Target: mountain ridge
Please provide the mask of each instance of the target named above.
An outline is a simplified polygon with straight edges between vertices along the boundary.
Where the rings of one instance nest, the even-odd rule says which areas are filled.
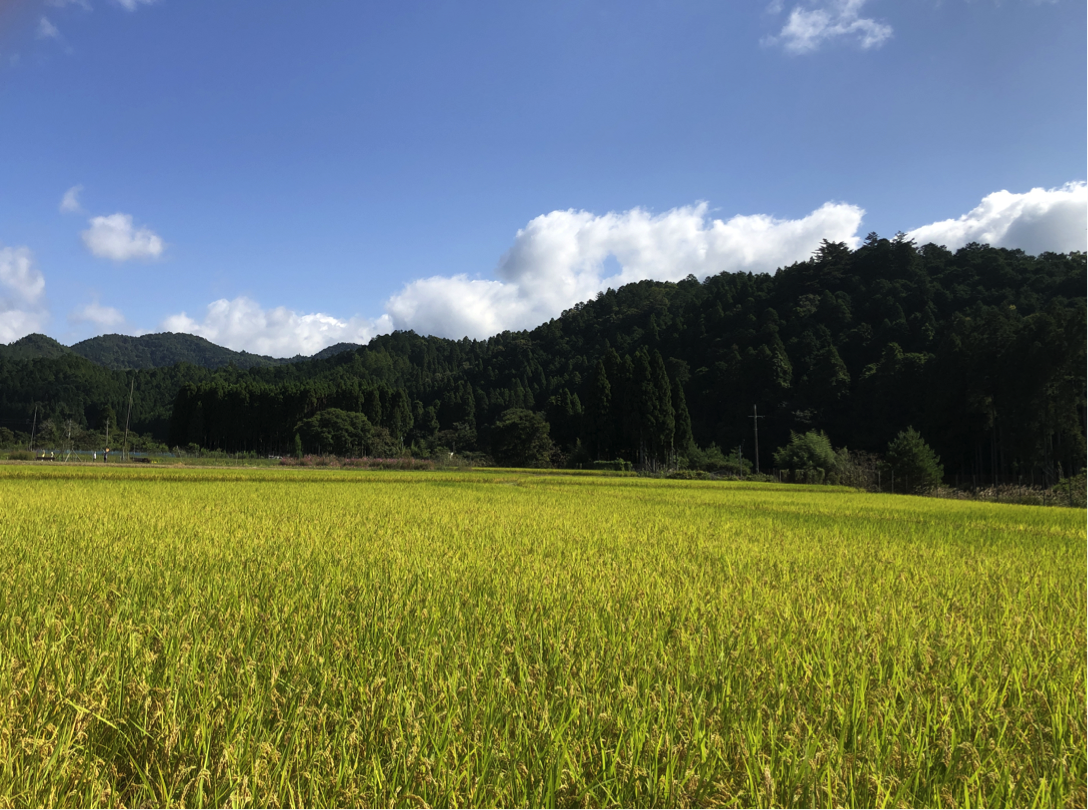
[[[279,358],[228,349],[198,336],[185,333],[164,332],[135,336],[113,334],[101,335],[67,346],[44,334],[36,333],[25,336],[7,345],[0,345],[0,354],[14,360],[61,357],[72,353],[110,370],[144,370],[154,368],[165,368],[184,362],[211,370],[232,366],[244,370],[256,367],[285,365],[317,359],[324,359],[346,351],[356,351],[360,345],[348,343],[340,343],[325,348],[311,356],[299,355],[288,358]]]

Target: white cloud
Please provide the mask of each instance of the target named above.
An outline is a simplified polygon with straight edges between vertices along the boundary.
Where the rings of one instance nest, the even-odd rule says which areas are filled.
[[[71,323],[89,323],[101,329],[107,329],[119,327],[125,323],[125,319],[122,313],[115,308],[101,305],[96,300],[79,308],[70,313],[68,318]]]
[[[606,288],[644,280],[677,281],[691,274],[699,278],[724,272],[768,272],[811,257],[823,239],[856,247],[864,210],[851,204],[828,202],[802,219],[784,220],[765,215],[735,216],[727,220],[712,218],[705,203],[677,208],[655,216],[640,208],[600,215],[578,210],[555,211],[536,217],[518,231],[510,248],[501,258],[492,279],[471,278],[465,274],[424,278],[408,283],[385,303],[386,314],[375,320],[356,317],[344,320],[323,313],[303,314],[281,307],[266,309],[247,297],[212,302],[200,322],[183,313],[167,317],[161,329],[196,334],[233,349],[277,356],[309,355],[337,342],[363,343],[394,328],[453,338],[483,338],[505,330],[531,329]],[[987,196],[977,208],[962,217],[917,228],[908,235],[918,243],[936,242],[955,249],[973,240],[1030,252],[1085,250],[1088,227],[1088,186],[1080,181],[1052,190],[1036,189],[1021,195],[1002,191]]]
[[[290,357],[297,354],[310,355],[338,342],[365,343],[375,336],[392,330],[389,316],[383,316],[375,321],[355,317],[345,321],[323,313],[301,314],[283,307],[264,309],[256,302],[244,296],[231,300],[221,299],[209,304],[203,320],[198,322],[183,312],[166,318],[160,327],[166,331],[187,333],[201,336],[212,342],[232,349],[279,357]]]
[[[0,343],[9,343],[29,334],[40,332],[44,329],[48,319],[47,314],[41,311],[11,310],[5,309],[2,300],[0,300]]]
[[[32,252],[26,246],[13,248],[0,246],[0,342],[7,343],[41,329],[48,319],[48,314],[40,305],[45,286],[44,278],[36,266]]]
[[[766,272],[810,257],[824,238],[857,246],[857,233],[864,211],[850,204],[828,203],[800,220],[781,220],[766,215],[736,216],[726,221],[709,218],[706,203],[673,209],[656,217],[641,209],[599,216],[583,211],[556,211],[537,217],[517,233],[513,246],[501,259],[494,280],[471,279],[466,276],[432,277],[411,282],[385,303],[394,327],[454,338],[482,338],[504,330],[528,329],[556,316],[574,304],[592,298],[598,291],[645,279],[678,281],[690,274],[700,277],[725,272]]]
[[[765,44],[781,44],[785,50],[797,54],[811,53],[819,49],[823,44],[836,40],[852,41],[864,49],[879,47],[893,34],[891,26],[859,15],[867,0],[832,0],[821,4],[794,7],[778,35],[764,40]]]
[[[26,246],[14,248],[0,248],[0,284],[24,303],[36,303],[44,293],[45,281],[41,273],[37,268],[31,251]]]
[[[91,10],[91,6],[89,0],[46,0],[45,5],[62,8],[72,5],[80,6],[82,8],[86,10]]]
[[[59,31],[55,25],[44,16],[42,16],[39,21],[37,32],[37,36],[42,39],[49,38],[59,38]]]
[[[90,228],[82,232],[82,238],[86,247],[93,255],[121,262],[133,259],[152,259],[161,256],[165,246],[163,240],[151,230],[145,227],[136,230],[131,214],[116,213],[111,215],[94,217],[90,220]]]
[[[1004,190],[987,195],[975,209],[957,219],[950,219],[923,226],[909,232],[908,236],[919,244],[934,243],[955,250],[971,242],[987,243],[998,247],[1017,248],[1034,255],[1047,251],[1059,252],[1084,251],[1088,248],[1088,185],[1084,182],[1074,182],[1055,189],[1035,188],[1025,193],[1017,194]]]
[[[155,0],[116,0],[117,3],[130,12],[137,10],[140,5],[150,5],[157,1]]]
[[[78,200],[78,196],[83,190],[83,185],[77,185],[68,189],[63,195],[59,208],[60,212],[67,212],[81,213],[83,210]]]

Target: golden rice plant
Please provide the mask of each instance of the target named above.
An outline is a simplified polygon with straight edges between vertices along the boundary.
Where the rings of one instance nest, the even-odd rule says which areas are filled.
[[[939,500],[780,485],[493,473],[408,473],[307,469],[46,469],[0,466],[0,803],[7,805],[678,805],[995,805],[1082,806],[1086,804],[1086,551],[1084,510]]]

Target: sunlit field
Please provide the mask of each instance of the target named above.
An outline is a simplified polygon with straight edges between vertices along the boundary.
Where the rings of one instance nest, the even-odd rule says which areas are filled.
[[[1084,806],[1086,802],[1086,547],[1084,510],[988,504],[857,493],[827,488],[519,473],[402,473],[325,470],[87,469],[0,465],[0,803],[7,805],[1001,805]]]

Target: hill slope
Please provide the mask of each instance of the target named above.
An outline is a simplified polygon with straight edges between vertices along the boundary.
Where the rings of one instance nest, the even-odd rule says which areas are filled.
[[[354,351],[360,348],[358,344],[340,343],[326,348],[311,356],[297,355],[290,358],[279,358],[236,351],[212,343],[204,338],[184,333],[156,333],[136,337],[116,334],[98,336],[67,347],[52,338],[42,334],[28,335],[6,346],[0,344],[0,355],[12,360],[51,359],[74,354],[110,370],[143,370],[155,368],[165,368],[184,362],[206,369],[217,369],[232,365],[243,370],[258,367],[274,366],[329,358],[343,352]]]
[[[64,346],[54,339],[42,334],[35,333],[26,336],[6,345],[0,345],[0,356],[4,356],[13,360],[23,360],[39,358],[56,358],[72,352],[69,348]]]
[[[285,363],[291,361],[235,351],[218,346],[201,337],[180,333],[158,333],[135,337],[117,334],[103,335],[74,344],[71,351],[104,367],[117,370],[161,368],[184,362],[211,369],[219,368],[232,364],[242,369]]]

